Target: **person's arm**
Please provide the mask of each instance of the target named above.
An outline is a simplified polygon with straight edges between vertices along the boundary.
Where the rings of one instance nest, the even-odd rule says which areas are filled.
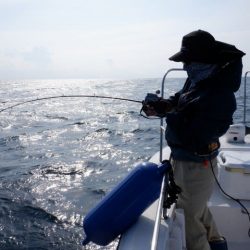
[[[145,98],[145,102],[144,100],[143,105],[142,111],[143,110],[147,116],[155,116],[164,117],[167,113],[172,112],[175,108],[177,106],[180,94],[180,92],[177,92],[174,96],[170,96],[168,99],[164,99],[160,97],[158,97],[152,100]]]
[[[222,136],[227,130],[230,124],[232,124],[232,117],[235,110],[236,106],[234,95],[230,91],[218,90],[214,90],[208,95],[202,96],[204,97],[192,102],[183,109],[177,112],[169,113],[167,115],[167,125],[169,129],[166,134],[168,141],[170,141],[180,145],[187,149],[189,149],[194,152],[205,145],[210,143]],[[223,102],[220,101],[223,99]]]

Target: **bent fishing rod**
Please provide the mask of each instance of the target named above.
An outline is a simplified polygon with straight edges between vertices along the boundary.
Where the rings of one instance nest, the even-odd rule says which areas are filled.
[[[57,95],[59,96],[54,96],[38,98],[25,101],[18,103],[2,109],[1,108],[0,113],[2,112],[13,108],[27,103],[30,103],[38,101],[45,100],[61,98],[94,98],[111,99],[116,100],[127,101],[131,102],[138,103],[142,104],[142,101],[130,99],[117,97],[106,96],[98,95]]]
[[[95,98],[108,99],[115,100],[126,101],[131,102],[138,103],[142,104],[142,107],[140,111],[140,115],[147,119],[158,119],[162,117],[161,115],[151,118],[149,116],[145,115],[145,111],[147,110],[147,105],[151,102],[158,102],[160,98],[155,94],[148,93],[145,99],[146,100],[141,101],[132,99],[116,97],[107,96],[97,95],[60,95],[56,96],[44,97],[33,99],[21,102],[18,103],[7,107],[2,109],[0,109],[0,113],[4,111],[8,110],[21,105],[38,101],[53,99],[62,98]]]

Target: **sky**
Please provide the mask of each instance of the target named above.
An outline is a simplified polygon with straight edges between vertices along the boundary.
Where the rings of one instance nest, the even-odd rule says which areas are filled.
[[[180,50],[182,36],[194,30],[201,29],[210,32],[217,40],[233,44],[238,48],[246,53],[243,59],[243,72],[250,70],[250,0],[244,0],[114,0],[0,0],[0,79],[55,79],[72,78],[97,79],[101,78],[116,79],[149,78],[162,77],[168,69],[182,67],[181,63],[172,62],[167,59]]]

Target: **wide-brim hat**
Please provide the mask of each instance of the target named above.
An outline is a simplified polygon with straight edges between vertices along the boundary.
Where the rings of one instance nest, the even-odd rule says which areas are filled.
[[[170,57],[169,60],[180,62],[194,62],[209,63],[213,63],[228,62],[240,58],[246,54],[239,50],[233,45],[214,40],[215,39],[211,34],[205,31],[201,30],[197,30],[190,33],[184,36],[182,40],[181,50],[177,53]]]

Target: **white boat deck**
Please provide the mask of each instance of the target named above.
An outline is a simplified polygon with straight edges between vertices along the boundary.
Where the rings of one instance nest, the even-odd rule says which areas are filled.
[[[208,204],[212,212],[218,227],[221,233],[227,240],[229,250],[250,250],[250,238],[248,234],[250,227],[250,222],[248,216],[242,209],[238,203],[227,197],[220,191],[218,185],[216,185],[212,196]],[[219,181],[222,187],[227,193],[235,198],[240,198],[240,196],[246,196],[250,197],[250,175],[239,171],[235,168],[236,171],[229,172],[219,165]],[[234,159],[232,167],[237,167],[236,162],[242,163],[241,165],[245,164],[246,168],[250,169],[250,137],[249,135],[245,137],[246,143],[230,143],[226,142],[225,138],[221,138],[221,153],[230,154]],[[240,199],[241,203],[250,211],[250,200],[246,200]],[[236,192],[241,188],[242,192]],[[240,170],[241,166],[238,166],[238,170]]]

